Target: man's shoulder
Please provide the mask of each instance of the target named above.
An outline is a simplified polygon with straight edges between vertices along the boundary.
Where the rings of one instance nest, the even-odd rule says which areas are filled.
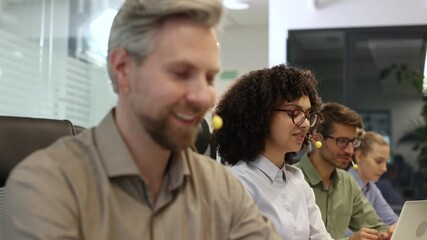
[[[344,179],[351,178],[352,176],[346,171],[342,169],[336,168],[336,172],[338,176],[343,178]]]
[[[302,170],[303,172],[304,170],[304,166],[308,164],[307,161],[309,162],[309,160],[308,153],[305,153],[300,159],[299,161],[292,165]]]
[[[63,166],[74,165],[84,163],[88,163],[88,159],[96,156],[95,144],[90,130],[89,130],[77,136],[71,136],[62,138],[47,148],[41,151],[42,156],[46,159],[50,161],[55,162]]]
[[[311,186],[315,185],[321,181],[321,180],[317,172],[317,171],[312,164],[309,157],[307,153],[305,153],[298,162],[292,165],[293,166],[299,169],[304,178],[310,185]]]
[[[304,176],[303,173],[300,167],[299,167],[295,164],[293,165],[286,165],[286,169],[288,173],[289,172],[292,175],[298,178],[302,178],[303,180]]]
[[[236,184],[240,184],[236,173],[232,170],[230,166],[226,166],[207,156],[191,151],[190,151],[189,163],[191,174],[195,180],[202,180],[207,184],[212,184],[216,187],[219,187],[219,190],[224,191],[224,185],[228,188],[232,187],[236,187]]]
[[[73,136],[67,136],[59,139],[49,146],[34,152],[21,161],[11,172],[11,177],[17,174],[16,178],[23,174],[29,177],[33,175],[38,178],[45,176],[46,177],[50,177],[58,175],[62,175],[64,177],[69,174],[76,173],[80,174],[84,172],[84,168],[88,168],[89,161],[87,161],[86,157],[94,154],[88,154],[90,147],[86,142],[86,140],[82,140],[80,136],[77,137]]]
[[[348,180],[346,181],[354,180],[353,176],[348,172],[342,169],[336,168],[336,174],[339,176],[340,180]]]
[[[339,180],[340,185],[343,185],[350,190],[355,190],[359,191],[360,189],[360,188],[357,182],[351,174],[344,170],[336,168],[336,174]]]
[[[191,150],[188,150],[188,160],[192,173],[192,174],[201,175],[208,178],[218,176],[218,174],[230,174],[231,172],[228,168],[228,167],[205,155],[200,154],[195,152]]]

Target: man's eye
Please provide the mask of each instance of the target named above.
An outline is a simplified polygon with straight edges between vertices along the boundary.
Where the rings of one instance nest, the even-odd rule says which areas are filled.
[[[187,71],[177,71],[173,72],[174,75],[179,78],[188,78],[190,75],[191,74]]]
[[[208,75],[207,74],[206,78],[208,85],[212,86],[213,84],[214,86],[214,78],[215,80],[214,76]]]

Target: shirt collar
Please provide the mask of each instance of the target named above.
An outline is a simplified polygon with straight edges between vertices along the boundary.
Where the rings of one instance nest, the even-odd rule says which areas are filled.
[[[355,179],[359,186],[364,192],[368,192],[370,188],[370,183],[369,181],[366,185],[360,177],[356,170],[351,167],[348,170],[348,171]]]
[[[300,166],[309,182],[310,185],[312,186],[317,185],[323,181],[312,164],[309,158],[307,153],[305,154],[304,154],[300,161]]]
[[[314,167],[307,153],[305,154],[304,154],[300,161],[300,166],[309,182],[310,186],[314,186],[319,184],[322,183],[322,180],[316,169]],[[338,174],[336,172],[337,170],[335,169],[332,174],[332,184],[335,185],[339,182],[340,179]]]
[[[247,163],[250,164],[254,166],[264,173],[271,181],[272,182],[274,182],[276,178],[282,179],[283,181],[285,180],[285,176],[283,170],[278,168],[274,163],[269,160],[264,156],[262,155],[258,155],[255,159],[254,161],[251,161]]]
[[[101,122],[97,128],[96,126],[94,133],[95,143],[98,147],[101,160],[104,164],[109,177],[115,177],[124,176],[135,175],[139,176],[140,174],[131,154],[118,130],[114,117],[114,109],[112,109]]]
[[[109,177],[132,176],[141,176],[138,168],[135,163],[133,158],[118,129],[114,117],[114,109],[109,112],[109,113],[101,122],[97,128],[96,126],[94,135],[95,143],[99,149],[99,153],[101,157],[101,160],[104,164]],[[187,148],[185,150],[172,154],[166,175],[170,180],[169,189],[172,190],[176,188],[182,184],[184,176],[190,175],[190,172],[188,164],[189,158],[194,157],[191,153],[191,149]]]
[[[186,176],[190,176],[191,174],[190,170],[189,163],[190,158],[194,158],[193,150],[189,148],[186,149],[177,153],[173,153],[171,158],[170,161],[170,165],[167,174],[170,181],[168,187],[170,191],[176,189],[183,184],[184,178]]]

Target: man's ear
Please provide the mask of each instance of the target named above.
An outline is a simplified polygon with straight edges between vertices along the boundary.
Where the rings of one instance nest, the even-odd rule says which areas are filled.
[[[109,59],[111,70],[113,74],[114,75],[119,89],[123,87],[129,87],[128,76],[128,72],[131,62],[131,57],[127,51],[125,49],[121,48],[115,48],[117,49],[113,49],[109,55]]]

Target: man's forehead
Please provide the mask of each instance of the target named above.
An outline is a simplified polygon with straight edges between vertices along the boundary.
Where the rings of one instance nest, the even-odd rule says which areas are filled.
[[[355,137],[357,134],[357,127],[352,125],[341,123],[337,123],[337,122],[332,124],[331,134],[339,135],[341,136],[334,136],[337,137],[347,137],[345,136],[351,137]]]

